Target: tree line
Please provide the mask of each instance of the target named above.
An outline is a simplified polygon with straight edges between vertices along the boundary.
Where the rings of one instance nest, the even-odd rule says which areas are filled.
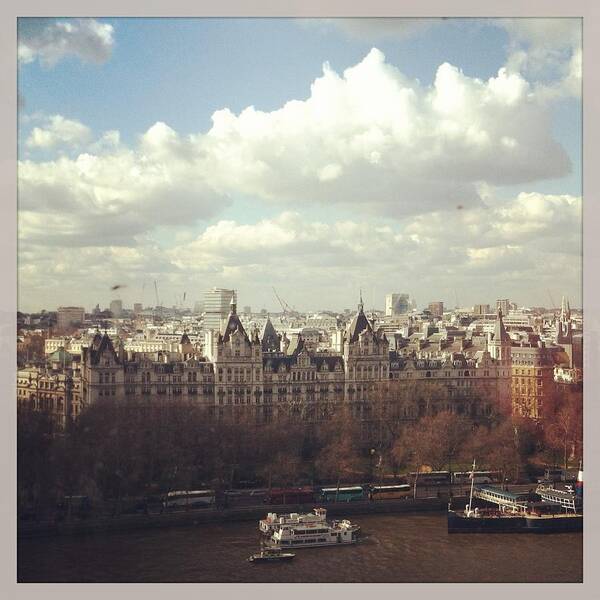
[[[440,409],[415,419],[403,419],[375,401],[367,429],[363,418],[345,408],[320,425],[288,417],[272,423],[260,423],[248,418],[235,422],[210,420],[202,406],[168,405],[129,408],[117,402],[104,401],[88,408],[63,431],[56,431],[47,414],[18,410],[17,484],[19,510],[38,512],[55,505],[63,496],[84,495],[96,501],[120,501],[125,498],[164,494],[171,490],[207,487],[222,491],[242,486],[275,487],[384,481],[405,473],[426,470],[467,470],[475,456],[479,468],[501,471],[504,478],[512,481],[530,476],[534,464],[567,465],[581,457],[582,439],[581,395],[559,394],[546,402],[543,423],[516,417],[496,414],[484,421],[471,416]]]

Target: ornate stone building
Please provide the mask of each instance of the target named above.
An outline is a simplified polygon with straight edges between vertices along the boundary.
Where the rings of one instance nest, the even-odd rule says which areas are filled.
[[[488,339],[448,341],[441,340],[424,350],[414,344],[392,352],[383,328],[376,329],[365,313],[362,300],[355,316],[341,335],[342,353],[309,350],[300,334],[291,339],[278,335],[269,319],[261,332],[246,333],[232,299],[229,315],[215,335],[210,360],[199,352],[186,333],[181,337],[178,350],[143,353],[126,350],[118,338],[114,340],[97,332],[89,346],[82,348],[80,372],[72,372],[52,393],[41,376],[19,371],[19,403],[27,402],[35,409],[50,407],[61,421],[76,417],[84,406],[107,400],[117,400],[132,406],[181,403],[205,407],[210,418],[269,422],[285,415],[315,423],[331,418],[344,405],[368,430],[372,423],[388,418],[411,420],[445,410],[484,419],[497,412],[522,414],[538,419],[544,398],[551,390],[556,354],[532,340],[515,344],[508,335],[499,310],[493,333]]]
[[[57,427],[64,428],[69,420],[77,418],[82,409],[81,381],[77,364],[73,362],[73,357],[61,347],[48,357],[47,365],[41,366],[34,366],[21,369],[17,371],[17,405],[21,409],[43,412],[49,415]]]

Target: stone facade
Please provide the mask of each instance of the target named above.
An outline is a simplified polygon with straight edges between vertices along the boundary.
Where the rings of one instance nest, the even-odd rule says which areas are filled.
[[[82,348],[80,372],[71,374],[68,387],[81,386],[77,401],[63,399],[60,419],[74,418],[84,406],[107,400],[117,400],[133,406],[153,403],[187,403],[204,407],[211,417],[235,420],[251,419],[257,422],[268,422],[286,415],[315,423],[330,418],[343,405],[360,421],[368,423],[387,415],[409,420],[444,410],[484,419],[496,413],[510,413],[539,418],[544,396],[551,393],[557,348],[547,349],[536,344],[514,343],[506,332],[501,311],[497,315],[494,332],[474,346],[463,338],[448,345],[441,343],[423,353],[417,343],[392,352],[383,327],[376,329],[365,313],[361,301],[356,314],[340,338],[341,352],[310,350],[300,334],[291,340],[278,335],[269,320],[260,336],[258,331],[245,332],[233,300],[228,317],[215,337],[210,361],[184,333],[176,350],[144,353],[126,350],[118,338],[113,342],[107,334],[96,333],[89,347]],[[19,401],[31,400],[31,393],[19,391]],[[29,376],[20,373],[20,380],[27,381]],[[52,407],[59,407],[57,396]]]
[[[47,367],[29,367],[31,368],[20,369],[17,374],[17,405],[21,409],[43,412],[49,415],[57,427],[61,429],[67,425],[68,421],[77,418],[82,409],[81,396],[81,380],[77,373],[72,371],[63,372]]]

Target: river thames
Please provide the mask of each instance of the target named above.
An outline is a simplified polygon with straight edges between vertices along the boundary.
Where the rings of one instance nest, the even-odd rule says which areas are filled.
[[[257,524],[252,522],[212,524],[128,533],[46,538],[21,540],[18,544],[18,582],[360,582],[581,582],[583,575],[583,533],[541,535],[529,534],[447,534],[445,513],[413,513],[405,514],[357,516],[356,522],[361,525],[363,534],[358,544],[340,547],[309,548],[297,550],[295,559],[289,563],[251,564],[246,559],[260,547]]]

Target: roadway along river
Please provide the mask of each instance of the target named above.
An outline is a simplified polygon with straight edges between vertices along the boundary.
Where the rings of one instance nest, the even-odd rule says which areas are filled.
[[[579,533],[545,535],[525,534],[446,534],[446,513],[413,513],[405,514],[356,516],[356,522],[362,526],[363,538],[354,546],[296,549],[296,558],[289,563],[269,564],[251,564],[245,560],[260,547],[257,524],[251,522],[206,525],[117,534],[20,540],[18,544],[18,581],[23,582],[582,582],[583,535]]]

